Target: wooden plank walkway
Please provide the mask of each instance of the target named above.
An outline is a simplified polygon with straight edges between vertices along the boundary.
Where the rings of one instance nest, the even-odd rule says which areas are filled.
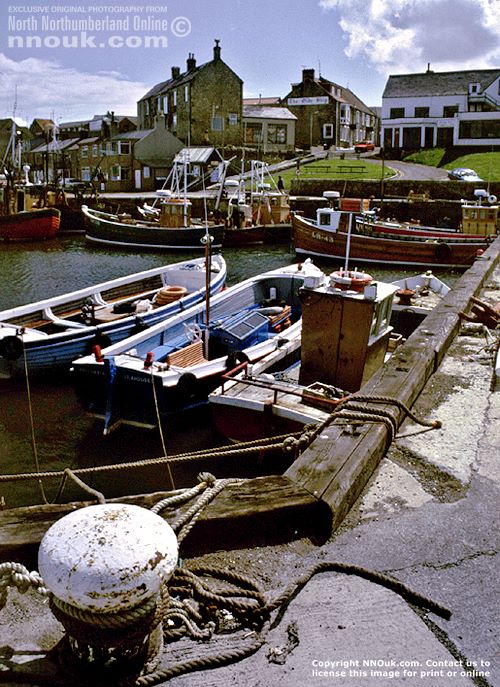
[[[345,422],[334,420],[308,449],[304,451],[284,474],[245,480],[226,487],[206,509],[185,541],[184,555],[193,555],[207,551],[275,543],[306,535],[317,541],[323,541],[342,521],[387,450],[387,428],[381,424],[363,424],[354,433],[346,431]],[[410,408],[440,363],[460,326],[458,312],[467,308],[471,297],[477,295],[499,261],[500,237],[487,250],[463,276],[444,300],[426,319],[422,325],[365,386],[362,393],[396,398]],[[39,541],[50,525],[65,514],[90,503],[79,502],[70,504],[34,506],[0,511],[0,561],[33,559]],[[168,494],[162,492],[111,500],[150,507]],[[392,405],[385,405],[399,427],[404,413]]]

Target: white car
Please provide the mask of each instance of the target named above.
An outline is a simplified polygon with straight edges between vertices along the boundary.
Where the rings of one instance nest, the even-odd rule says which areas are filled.
[[[478,182],[483,181],[475,171],[471,169],[465,168],[455,168],[448,173],[448,178],[454,180],[465,181]]]

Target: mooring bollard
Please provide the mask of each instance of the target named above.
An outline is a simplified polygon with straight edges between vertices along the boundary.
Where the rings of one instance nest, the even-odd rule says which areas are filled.
[[[40,545],[38,560],[40,576],[52,594],[51,609],[66,631],[59,653],[62,667],[69,672],[119,676],[137,675],[152,670],[162,648],[162,610],[168,596],[166,584],[176,566],[178,557],[177,539],[171,527],[159,516],[138,506],[123,504],[104,504],[83,508],[62,518],[47,531]]]

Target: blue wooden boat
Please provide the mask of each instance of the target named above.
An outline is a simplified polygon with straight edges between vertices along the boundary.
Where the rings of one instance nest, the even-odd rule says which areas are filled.
[[[224,286],[227,270],[225,261],[221,255],[213,255],[207,272],[207,259],[199,258],[170,264],[118,278],[69,293],[0,312],[0,378],[11,378],[25,373],[25,364],[29,374],[69,368],[72,361],[91,352],[95,345],[108,346],[151,326],[205,299],[208,283],[211,294],[215,294]]]
[[[242,361],[253,362],[262,358],[288,340],[301,325],[301,305],[298,291],[308,276],[323,275],[309,260],[304,263],[273,270],[246,280],[219,293],[206,303],[202,303],[120,343],[103,350],[96,349],[95,354],[78,359],[73,364],[73,380],[78,398],[86,410],[105,420],[105,433],[120,422],[147,427],[154,427],[167,417],[208,402],[208,393],[219,384],[221,375]]]

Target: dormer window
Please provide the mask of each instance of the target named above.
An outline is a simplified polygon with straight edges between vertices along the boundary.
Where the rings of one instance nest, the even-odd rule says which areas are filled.
[[[478,94],[480,91],[480,84],[478,83],[470,83],[469,86],[469,93],[473,95],[474,94]]]

